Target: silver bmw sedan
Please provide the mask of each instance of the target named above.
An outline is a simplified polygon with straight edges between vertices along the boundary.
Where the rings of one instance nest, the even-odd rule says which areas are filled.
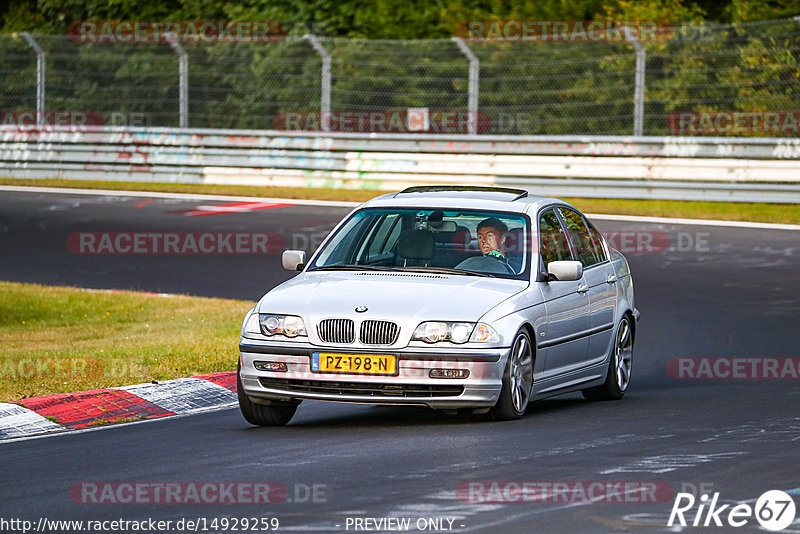
[[[630,385],[633,349],[638,317],[628,262],[574,206],[554,198],[532,196],[522,190],[484,187],[430,186],[411,188],[372,199],[349,212],[307,261],[304,251],[284,250],[283,267],[301,273],[268,292],[244,318],[239,345],[238,398],[243,417],[253,425],[283,425],[289,422],[301,401],[305,399],[361,403],[422,405],[448,411],[468,411],[490,420],[520,419],[531,401],[579,390],[589,400],[620,400]]]

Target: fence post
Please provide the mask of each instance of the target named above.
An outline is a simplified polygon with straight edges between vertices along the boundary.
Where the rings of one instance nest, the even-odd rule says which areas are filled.
[[[331,56],[314,34],[306,34],[304,37],[321,57],[322,61],[321,87],[320,122],[322,130],[327,131],[330,129],[331,82]]]
[[[624,34],[626,39],[634,48],[636,54],[635,73],[634,117],[634,136],[643,136],[644,107],[645,73],[646,51],[639,41],[627,27],[620,28]]]
[[[37,55],[37,93],[36,98],[37,120],[37,127],[40,128],[44,125],[45,101],[45,52],[29,32],[20,33]]]
[[[452,37],[452,41],[456,43],[460,50],[469,61],[468,107],[468,111],[470,116],[469,127],[469,134],[477,134],[478,118],[478,102],[479,80],[479,59],[466,44],[461,37]]]
[[[179,57],[179,127],[183,129],[188,128],[188,55],[176,37],[174,33],[164,33],[165,37],[174,51]]]

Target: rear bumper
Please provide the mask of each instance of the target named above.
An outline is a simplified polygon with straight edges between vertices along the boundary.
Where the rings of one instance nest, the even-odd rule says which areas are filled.
[[[311,371],[311,353],[323,351],[357,353],[364,350],[343,351],[339,348],[330,348],[294,343],[290,346],[249,343],[240,344],[240,377],[245,394],[255,400],[319,400],[341,402],[379,404],[425,405],[436,409],[487,408],[496,404],[502,385],[502,374],[509,348],[501,348],[479,351],[466,349],[458,352],[405,349],[398,351],[366,351],[372,353],[397,355],[398,372],[397,376],[386,376],[320,373]],[[431,369],[468,369],[469,377],[461,379],[429,378]],[[258,371],[253,364],[257,361],[282,362],[286,364],[287,372]]]

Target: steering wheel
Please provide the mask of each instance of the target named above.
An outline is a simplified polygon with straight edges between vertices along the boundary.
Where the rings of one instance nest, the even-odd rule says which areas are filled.
[[[461,269],[480,272],[503,274],[516,274],[516,272],[507,264],[496,258],[489,256],[476,256],[464,260],[454,267],[457,269]]]

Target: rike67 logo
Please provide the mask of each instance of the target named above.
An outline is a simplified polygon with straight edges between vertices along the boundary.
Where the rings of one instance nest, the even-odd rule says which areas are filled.
[[[688,525],[687,520],[688,515],[691,526],[697,527],[702,526],[730,527],[737,528],[747,525],[753,518],[765,529],[771,531],[781,531],[793,523],[796,513],[796,508],[793,498],[784,491],[776,490],[771,490],[762,494],[756,501],[754,506],[745,503],[731,504],[718,504],[720,492],[715,492],[710,500],[707,494],[702,495],[698,502],[692,493],[677,493],[667,525],[671,527],[676,523],[684,528]],[[697,503],[697,511],[692,511]]]

